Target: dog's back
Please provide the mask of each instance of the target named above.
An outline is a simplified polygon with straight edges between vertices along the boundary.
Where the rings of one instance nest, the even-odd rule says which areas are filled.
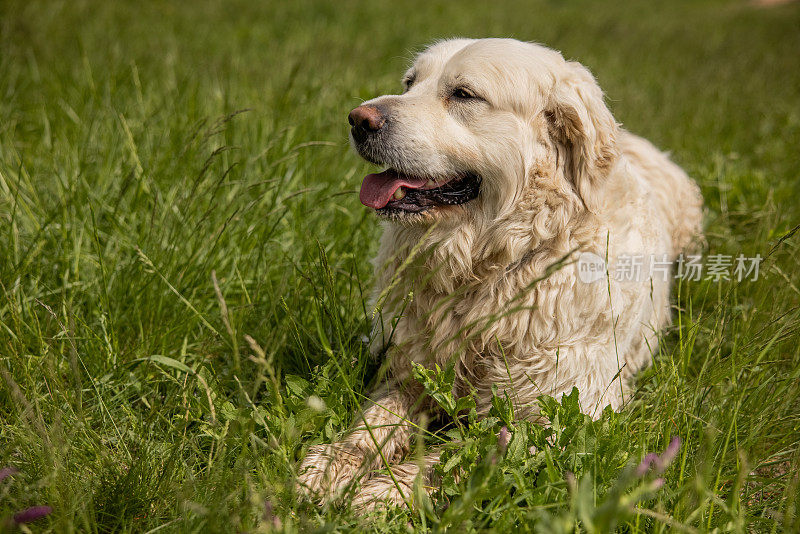
[[[643,178],[652,197],[652,201],[662,215],[660,219],[669,223],[672,248],[672,255],[675,256],[699,243],[702,238],[702,208],[703,200],[698,186],[682,169],[648,141],[626,131],[622,130],[618,140],[621,153],[636,174]]]

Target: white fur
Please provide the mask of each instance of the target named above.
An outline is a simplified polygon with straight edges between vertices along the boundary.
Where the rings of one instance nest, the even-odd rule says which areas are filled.
[[[481,413],[489,411],[492,385],[512,396],[518,417],[536,417],[538,395],[560,396],[578,386],[582,410],[595,417],[607,404],[618,410],[629,397],[629,379],[650,361],[660,330],[670,322],[669,283],[658,276],[629,282],[583,283],[577,275],[576,252],[589,251],[614,263],[620,255],[667,256],[672,259],[700,233],[702,201],[697,187],[682,170],[648,142],[620,128],[603,101],[603,94],[588,69],[543,46],[508,39],[439,41],[419,55],[407,75],[414,83],[401,95],[382,96],[367,103],[391,110],[391,142],[368,158],[409,174],[444,179],[466,171],[482,176],[481,194],[471,202],[385,220],[376,266],[375,307],[381,319],[376,326],[376,350],[388,343],[390,379],[380,386],[358,423],[339,443],[311,449],[301,467],[300,484],[325,501],[358,476],[367,476],[355,504],[370,506],[385,499],[398,505],[409,498],[411,484],[420,469],[414,464],[397,464],[408,450],[414,420],[436,408],[428,402],[419,403],[420,389],[410,378],[411,362],[444,367],[455,362],[457,394],[474,394]],[[370,475],[370,470],[383,465],[378,448],[395,471],[398,486],[390,477]],[[451,96],[453,86],[467,87],[481,99],[464,101]],[[571,259],[548,275],[548,269],[566,257]],[[434,450],[425,463],[426,467],[438,458]]]

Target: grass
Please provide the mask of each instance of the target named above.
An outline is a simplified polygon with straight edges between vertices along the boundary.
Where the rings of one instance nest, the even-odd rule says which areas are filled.
[[[787,532],[800,530],[800,276],[798,248],[800,109],[800,5],[760,7],[744,2],[613,3],[539,2],[378,3],[128,2],[1,2],[0,6],[0,464],[20,471],[0,482],[0,531],[11,530],[10,516],[33,505],[50,505],[53,513],[27,526],[34,531],[67,532],[349,531],[469,530],[680,532]],[[370,329],[365,300],[379,228],[354,193],[368,167],[347,149],[345,115],[359,100],[399,89],[399,76],[415,49],[436,38],[453,35],[514,37],[543,42],[588,65],[596,73],[618,121],[667,150],[698,180],[706,199],[708,252],[765,256],[759,281],[690,282],[676,289],[676,326],[665,335],[652,368],[641,375],[635,400],[620,414],[606,413],[597,424],[584,420],[569,402],[544,401],[558,423],[550,430],[508,421],[500,398],[495,419],[449,426],[448,473],[441,491],[414,513],[401,509],[366,516],[341,505],[318,509],[296,496],[292,484],[296,462],[309,444],[330,440],[346,428],[376,369],[360,340]],[[673,435],[683,440],[679,455],[659,480],[630,471],[647,452],[664,450]],[[419,377],[446,403],[447,375]],[[499,449],[495,433],[505,424],[511,441]]]

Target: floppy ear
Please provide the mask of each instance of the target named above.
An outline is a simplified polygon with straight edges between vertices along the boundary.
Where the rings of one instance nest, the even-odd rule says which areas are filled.
[[[591,210],[596,205],[597,191],[617,159],[618,153],[616,140],[619,129],[610,111],[604,103],[603,94],[594,77],[587,68],[576,62],[567,62],[565,73],[556,83],[546,112],[554,139],[559,143],[559,152],[566,151],[565,173],[572,182],[587,208]]]

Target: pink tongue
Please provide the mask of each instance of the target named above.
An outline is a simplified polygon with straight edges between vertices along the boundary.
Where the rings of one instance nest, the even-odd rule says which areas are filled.
[[[390,169],[378,174],[370,174],[365,177],[362,184],[360,192],[360,201],[366,206],[378,209],[385,207],[391,199],[396,190],[402,186],[417,188],[424,186],[428,179],[424,178],[412,177],[400,174]]]

